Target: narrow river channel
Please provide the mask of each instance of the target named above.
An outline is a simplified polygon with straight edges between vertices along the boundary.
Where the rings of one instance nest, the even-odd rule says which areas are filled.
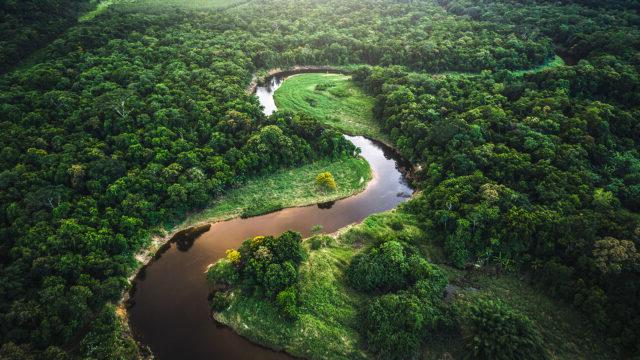
[[[212,224],[210,230],[198,237],[190,247],[178,249],[175,243],[158,259],[151,262],[146,268],[143,276],[138,276],[132,300],[134,304],[129,310],[130,325],[137,340],[150,348],[156,359],[164,360],[177,359],[289,359],[286,354],[263,348],[246,340],[227,328],[217,325],[211,317],[207,299],[208,289],[204,274],[206,267],[217,259],[225,256],[225,250],[239,246],[244,239],[259,235],[275,235],[288,230],[295,230],[308,237],[313,225],[321,225],[324,232],[333,232],[347,225],[361,221],[368,215],[392,209],[413,193],[401,173],[403,163],[392,150],[378,143],[360,136],[345,136],[362,150],[361,154],[370,164],[374,175],[366,190],[354,196],[328,204],[286,209],[266,215],[245,219],[236,219]],[[256,93],[267,115],[276,110],[272,95],[283,80],[275,76],[267,85],[256,89]]]

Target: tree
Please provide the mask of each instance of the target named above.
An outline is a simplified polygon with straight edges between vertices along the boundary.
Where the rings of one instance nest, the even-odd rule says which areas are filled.
[[[479,298],[470,300],[464,300],[459,304],[460,330],[466,343],[467,350],[466,357],[476,359],[548,359],[549,356],[543,346],[544,342],[534,323],[530,319],[516,311],[500,300],[487,300]]]
[[[640,254],[631,240],[619,240],[612,237],[606,237],[595,242],[593,253],[596,265],[601,272],[605,274],[619,274],[624,271],[634,272],[635,271],[640,271]]]
[[[434,330],[438,323],[439,311],[429,302],[423,302],[417,296],[404,292],[396,294],[388,294],[377,297],[370,301],[360,313],[359,320],[361,331],[367,343],[369,351],[373,352],[377,357],[385,359],[412,359],[417,358],[421,345],[422,340],[430,330]]]
[[[323,191],[333,191],[337,190],[337,186],[332,174],[329,172],[325,172],[318,174],[316,178],[316,186]]]

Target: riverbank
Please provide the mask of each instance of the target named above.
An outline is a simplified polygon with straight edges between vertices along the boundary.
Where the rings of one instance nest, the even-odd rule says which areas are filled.
[[[171,243],[179,240],[186,231],[200,234],[210,228],[211,224],[239,217],[248,210],[252,211],[254,216],[266,213],[273,209],[275,203],[281,208],[300,207],[314,204],[331,202],[354,195],[364,190],[374,175],[367,161],[361,157],[334,160],[322,160],[296,168],[282,170],[272,174],[251,178],[241,187],[227,191],[224,196],[215,201],[209,208],[188,217],[178,225],[168,230],[160,230],[160,234],[152,237],[149,246],[135,256],[139,266],[128,280],[135,285],[135,280],[151,262],[169,248]],[[124,334],[131,334],[126,308],[136,304],[131,299],[135,291],[135,286],[129,291],[125,292],[117,308],[117,314]],[[333,174],[337,185],[337,190],[329,193],[315,190],[315,179],[317,173],[328,171]],[[138,346],[141,353],[151,356],[151,350],[139,342]]]
[[[128,280],[132,281],[137,275],[140,268],[147,265],[166,244],[170,243],[180,232],[213,223],[239,217],[248,212],[255,216],[285,208],[298,207],[334,201],[348,197],[363,191],[372,178],[373,174],[367,161],[360,157],[333,160],[322,160],[296,168],[281,170],[273,174],[254,177],[245,182],[241,187],[229,190],[207,208],[202,211],[188,216],[184,221],[168,230],[162,229],[158,230],[159,234],[151,238],[150,245],[135,256],[140,266]],[[321,172],[330,171],[336,180],[337,190],[333,192],[323,192],[315,189],[315,177]],[[122,300],[126,302],[129,296],[125,295]]]
[[[264,71],[264,70],[254,74],[250,83],[246,89],[247,94],[253,94],[258,86],[264,84],[266,80],[272,77],[284,77],[296,74],[309,73],[324,73],[347,74],[350,72],[348,67],[331,66],[327,65],[326,66],[308,65],[296,65],[291,67],[279,68],[274,68]]]

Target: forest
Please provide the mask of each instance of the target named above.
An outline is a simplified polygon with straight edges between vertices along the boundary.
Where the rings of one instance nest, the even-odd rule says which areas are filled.
[[[139,348],[115,310],[138,264],[135,257],[158,231],[177,225],[191,213],[204,210],[223,195],[263,175],[320,161],[344,161],[358,156],[353,144],[313,114],[280,111],[266,117],[257,99],[245,91],[255,73],[296,65],[345,66],[361,91],[372,97],[375,129],[418,169],[414,181],[418,192],[385,227],[385,237],[374,234],[345,270],[345,285],[372,299],[362,313],[360,334],[366,354],[379,358],[414,358],[426,340],[415,334],[457,330],[490,338],[491,329],[482,328],[485,316],[508,323],[530,358],[548,358],[533,322],[498,299],[474,299],[448,309],[440,298],[447,283],[444,265],[460,271],[475,266],[497,268],[500,273],[518,274],[537,291],[579,311],[610,346],[612,358],[632,358],[640,354],[640,4],[635,0],[598,1],[592,0],[248,0],[148,0],[116,1],[91,19],[79,22],[79,17],[99,4],[84,0],[30,1],[0,0],[0,330],[0,359],[124,359],[141,357]],[[285,322],[296,320],[299,271],[308,255],[299,234],[291,233],[248,241],[225,263],[224,274],[209,274],[210,281],[224,281],[229,275],[276,304]],[[261,273],[260,263],[246,265],[244,259],[255,259],[257,242],[278,256],[271,278]],[[517,353],[503,353],[471,345],[470,358],[523,358]],[[441,266],[421,253],[424,246],[438,247],[444,254]],[[407,335],[394,342],[383,335],[391,330]],[[216,297],[216,308],[224,308],[227,299]],[[394,279],[383,276],[400,268]]]

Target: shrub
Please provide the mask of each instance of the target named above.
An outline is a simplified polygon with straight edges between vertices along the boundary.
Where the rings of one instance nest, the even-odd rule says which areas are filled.
[[[316,98],[315,100],[314,98],[307,96],[305,96],[304,99],[310,106],[315,107],[317,104]]]
[[[451,262],[455,267],[459,269],[463,269],[465,265],[469,262],[470,254],[464,242],[457,237],[453,236],[448,236],[444,243],[444,249],[448,256]]]
[[[218,286],[221,285],[233,285],[238,281],[239,275],[234,265],[226,258],[219,260],[208,269],[207,274],[207,280],[214,285]]]
[[[389,223],[389,227],[394,230],[396,231],[400,231],[403,230],[404,226],[404,225],[400,220],[396,219],[394,219]]]
[[[368,346],[368,350],[375,354],[375,358],[386,359],[416,359],[419,353],[422,339],[426,334],[428,330],[433,330],[437,325],[440,311],[429,302],[424,302],[415,295],[408,292],[397,293],[380,296],[370,301],[361,312],[359,318],[361,326],[361,332]]]
[[[305,251],[302,245],[302,237],[299,233],[291,231],[286,231],[277,238],[271,237],[272,241],[268,245],[274,257],[274,261],[282,263],[289,261],[295,265],[300,264],[305,257]]]
[[[498,300],[475,299],[475,300],[463,302],[460,313],[460,328],[468,350],[467,357],[477,359],[547,359],[548,355],[542,345],[543,341],[540,334],[531,320],[510,307],[506,304]]]
[[[228,294],[224,292],[220,291],[216,291],[213,295],[210,300],[210,306],[213,311],[219,312],[224,310],[228,308],[230,304],[230,300]]]
[[[333,191],[337,190],[337,186],[333,176],[330,172],[324,172],[319,174],[318,174],[316,178],[316,185],[320,190],[327,191]]]
[[[279,237],[267,236],[258,236],[245,241],[239,249],[240,259],[238,266],[240,271],[244,288],[257,294],[263,294],[270,299],[275,298],[276,294],[297,281],[298,267],[306,255],[302,242],[302,238],[299,233],[288,231],[283,233]]]
[[[310,248],[313,250],[317,250],[323,247],[327,247],[327,246],[331,245],[334,240],[331,236],[321,235],[316,235],[309,240],[310,242]]]
[[[279,309],[283,315],[289,319],[297,319],[298,315],[297,300],[298,296],[295,288],[291,286],[279,292],[276,297],[276,303]]]
[[[234,249],[230,249],[226,251],[226,258],[230,263],[235,264],[233,265],[239,264],[241,257],[240,252]]]
[[[404,246],[398,241],[387,241],[376,247],[371,248],[368,252],[355,256],[346,272],[348,283],[355,289],[366,292],[374,292],[372,291],[385,292],[406,288],[408,284],[407,274],[409,269],[406,261],[405,250]]]
[[[273,297],[287,287],[296,283],[297,279],[297,271],[291,262],[288,261],[282,264],[274,263],[269,264],[261,282],[267,296],[269,297]]]
[[[279,202],[271,203],[267,203],[257,202],[250,205],[241,212],[240,217],[243,218],[248,218],[262,215],[278,211],[283,209],[283,205]]]
[[[311,229],[311,233],[315,235],[321,233],[323,229],[323,226],[318,224],[319,225],[314,225]]]
[[[329,81],[326,81],[316,84],[315,89],[315,91],[324,91],[336,85],[333,82]]]

